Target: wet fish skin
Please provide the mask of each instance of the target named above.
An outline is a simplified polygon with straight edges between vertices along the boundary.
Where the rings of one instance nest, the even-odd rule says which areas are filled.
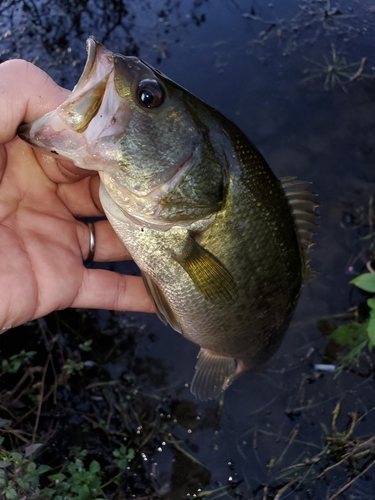
[[[34,146],[72,159],[78,167],[98,170],[101,178],[100,197],[108,219],[140,268],[146,285],[154,299],[161,319],[201,347],[191,390],[200,398],[205,400],[219,395],[240,371],[260,367],[275,353],[282,340],[296,305],[307,268],[306,256],[314,226],[314,196],[306,190],[306,184],[289,179],[282,184],[274,175],[262,156],[238,128],[218,112],[139,59],[113,54],[90,37],[88,44],[88,61],[82,76],[70,97],[59,108],[21,129],[20,136]]]

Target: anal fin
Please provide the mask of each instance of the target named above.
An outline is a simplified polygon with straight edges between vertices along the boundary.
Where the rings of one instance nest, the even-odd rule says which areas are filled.
[[[216,354],[207,349],[201,348],[201,349],[198,355],[198,361],[195,368],[195,373],[191,387],[191,392],[199,399],[203,401],[217,398],[229,385],[232,381],[236,373],[236,363],[234,359]]]

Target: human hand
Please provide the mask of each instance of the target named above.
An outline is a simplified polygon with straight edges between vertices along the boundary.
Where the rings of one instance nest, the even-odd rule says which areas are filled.
[[[59,160],[33,149],[16,136],[17,127],[23,122],[29,122],[53,109],[66,99],[69,92],[56,85],[42,70],[23,60],[11,60],[0,65],[0,311],[0,332],[54,311],[70,307],[79,308],[92,308],[154,312],[154,306],[145,289],[141,278],[98,269],[87,269],[83,262],[89,253],[89,227],[75,217],[95,217],[104,215],[98,196],[99,180],[98,174],[77,168],[71,162]],[[131,258],[107,220],[95,222],[96,244],[94,261],[103,262],[124,260]]]

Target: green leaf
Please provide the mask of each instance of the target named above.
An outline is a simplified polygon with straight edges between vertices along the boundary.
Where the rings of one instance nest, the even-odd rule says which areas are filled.
[[[8,500],[19,500],[19,496],[16,491],[12,488],[10,488],[5,494],[5,498]]]
[[[91,346],[92,342],[92,339],[90,339],[82,343],[79,344],[79,348],[83,351],[88,352],[92,350]]]
[[[51,471],[51,467],[47,465],[42,465],[38,467],[37,472],[39,475],[49,471],[50,469]]]
[[[356,323],[352,323],[344,324],[339,327],[329,336],[340,344],[344,346],[351,346],[356,345],[360,342],[366,339],[367,333],[368,322],[360,323]]]
[[[96,461],[95,460],[91,462],[89,466],[89,471],[93,474],[95,474],[100,471],[100,464]]]
[[[65,480],[66,478],[66,476],[65,475],[61,473],[56,473],[58,474],[55,474],[48,476],[51,481],[56,482],[61,482]]]
[[[7,419],[0,418],[0,428],[6,427],[7,425],[11,423],[11,420]]]
[[[125,471],[128,465],[128,461],[125,457],[125,459],[119,459],[115,460],[115,462],[120,470],[121,471]]]
[[[30,490],[30,486],[29,482],[24,479],[25,478],[20,477],[16,479],[16,482],[23,490],[28,491]]]
[[[368,344],[370,351],[375,345],[375,309],[371,309],[370,314],[370,319],[368,323],[367,334],[368,332],[368,337],[369,341]]]
[[[27,466],[27,472],[29,473],[33,473],[36,469],[36,464],[33,462],[29,462]]]
[[[78,499],[81,500],[87,500],[89,499],[91,495],[90,496],[90,491],[87,485],[83,485],[80,489],[78,496]]]
[[[11,461],[9,458],[10,457],[2,457],[0,461],[0,469],[2,469],[10,466],[12,462]]]
[[[365,291],[375,293],[375,274],[371,273],[367,273],[360,275],[350,281],[350,283],[355,285],[361,289]]]
[[[13,461],[18,462],[20,462],[21,461],[23,457],[21,453],[15,452],[11,452],[10,455]]]
[[[370,308],[371,309],[375,309],[375,298],[371,298],[367,300],[367,304]]]

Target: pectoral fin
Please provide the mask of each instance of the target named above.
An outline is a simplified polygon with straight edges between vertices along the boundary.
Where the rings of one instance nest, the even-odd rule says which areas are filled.
[[[146,288],[149,293],[153,299],[155,303],[158,317],[162,320],[164,324],[170,324],[173,329],[181,333],[181,329],[179,324],[164,294],[160,288],[152,278],[148,274],[143,272],[142,277]]]
[[[236,373],[236,364],[234,359],[218,355],[207,349],[202,348],[198,355],[198,361],[195,368],[195,373],[191,387],[191,391],[198,399],[203,400],[214,399],[220,395],[229,385],[232,381]]]
[[[237,286],[232,276],[222,263],[212,254],[200,245],[189,235],[184,249],[181,255],[175,255],[175,258],[189,275],[197,289],[201,292],[205,299],[215,304],[223,304],[232,303],[235,299],[237,295]]]

